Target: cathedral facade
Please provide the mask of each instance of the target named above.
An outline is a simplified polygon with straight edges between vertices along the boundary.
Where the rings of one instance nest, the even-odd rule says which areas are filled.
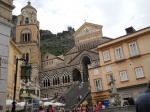
[[[99,57],[98,53],[95,49],[97,46],[112,39],[105,37],[103,37],[102,31],[102,27],[103,26],[86,22],[74,33],[74,35],[75,45],[68,51],[61,56],[54,56],[48,53],[43,56],[41,61],[41,65],[42,69],[39,75],[39,79],[41,90],[41,98],[48,98],[52,99],[62,94],[68,88],[77,81],[84,82],[88,82],[89,80],[88,68],[100,66],[99,63]]]

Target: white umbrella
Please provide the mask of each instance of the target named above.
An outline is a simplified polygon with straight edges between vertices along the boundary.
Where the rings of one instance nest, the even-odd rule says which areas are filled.
[[[26,102],[19,102],[18,105],[22,107],[24,107],[25,103]]]
[[[57,102],[55,102],[54,105],[57,106],[65,106],[65,104]]]
[[[53,105],[55,104],[51,102],[44,102],[44,106]]]
[[[41,101],[39,101],[39,105],[43,105],[43,102]]]
[[[12,104],[13,100],[6,100],[6,106],[12,106]]]

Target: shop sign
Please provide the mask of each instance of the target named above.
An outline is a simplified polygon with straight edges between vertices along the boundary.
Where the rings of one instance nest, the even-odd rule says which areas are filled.
[[[107,95],[103,95],[101,96],[94,96],[93,99],[105,99],[109,97]]]

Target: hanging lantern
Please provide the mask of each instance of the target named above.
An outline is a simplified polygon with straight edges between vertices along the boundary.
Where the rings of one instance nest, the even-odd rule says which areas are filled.
[[[30,65],[23,65],[25,66],[21,66],[21,79],[25,79],[28,80],[29,79],[30,81],[31,75],[31,69],[32,69]]]

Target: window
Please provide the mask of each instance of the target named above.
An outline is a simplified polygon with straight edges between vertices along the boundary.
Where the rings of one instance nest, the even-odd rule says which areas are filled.
[[[48,94],[45,94],[45,98],[48,98]]]
[[[109,53],[108,51],[104,51],[103,53],[104,57],[104,61],[106,61],[110,60]]]
[[[22,32],[22,37],[21,38],[22,42],[26,42],[31,40],[31,33],[29,29],[24,29]]]
[[[26,18],[25,20],[25,24],[28,24],[29,22],[29,18]]]
[[[111,66],[106,66],[106,72],[111,72]]]
[[[37,94],[39,97],[39,90],[37,90]]]
[[[23,54],[23,58],[27,61],[25,62],[29,62],[29,53],[25,53],[27,54]]]
[[[139,54],[138,51],[135,41],[134,43],[130,43],[129,45],[130,51],[131,56],[135,56]]]
[[[94,75],[98,75],[99,73],[98,69],[94,69]]]
[[[48,86],[50,86],[50,80],[48,78]]]
[[[143,71],[141,66],[140,68],[136,68],[135,70],[137,79],[138,78],[140,78],[144,77]]]
[[[123,55],[121,47],[115,49],[116,56],[116,60],[120,60],[123,59]]]
[[[68,74],[68,82],[70,82],[70,78]]]
[[[96,92],[101,91],[102,91],[101,79],[97,79],[96,81],[95,79],[95,91],[98,91]]]
[[[123,72],[120,72],[121,81],[125,81],[128,80],[127,77],[126,71],[121,71]]]

